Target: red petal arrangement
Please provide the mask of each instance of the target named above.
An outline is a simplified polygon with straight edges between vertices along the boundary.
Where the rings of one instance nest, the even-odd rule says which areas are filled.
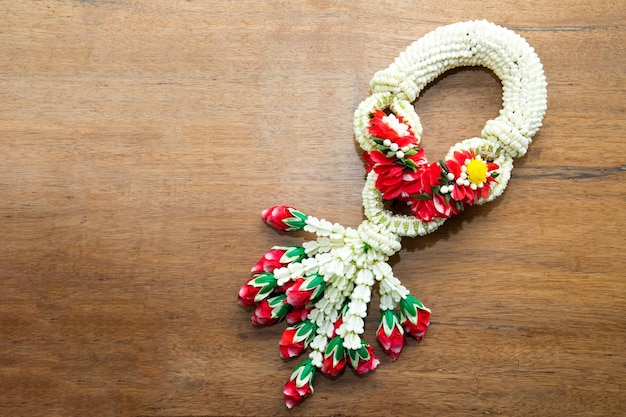
[[[404,123],[402,117],[390,112],[388,114],[381,110],[377,110],[372,114],[368,131],[376,145],[375,149],[363,154],[367,172],[374,171],[377,175],[375,184],[385,200],[398,200],[408,203],[414,216],[421,220],[430,221],[436,218],[447,218],[462,211],[464,207],[473,205],[488,198],[492,185],[497,180],[499,165],[486,159],[472,150],[455,151],[452,158],[428,164],[424,152],[419,146],[419,140],[411,134],[412,128]],[[407,126],[400,129],[396,126]],[[393,127],[400,130],[399,134]]]

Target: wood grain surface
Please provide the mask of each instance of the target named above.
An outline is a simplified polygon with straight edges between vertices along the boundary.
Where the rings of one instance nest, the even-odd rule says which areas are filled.
[[[626,413],[626,120],[626,3],[620,0],[512,1],[292,1],[41,0],[0,2],[0,416],[399,416],[611,416]],[[391,260],[397,277],[434,311],[426,340],[409,343],[396,363],[375,347],[382,366],[362,378],[349,371],[336,380],[317,376],[314,395],[294,410],[285,410],[281,389],[297,362],[280,360],[276,349],[284,324],[260,329],[250,326],[249,311],[236,304],[237,293],[257,259],[273,245],[301,243],[308,234],[282,235],[261,224],[260,211],[274,204],[290,204],[309,214],[353,227],[361,222],[362,161],[352,133],[352,113],[360,101],[369,95],[368,84],[374,72],[387,66],[408,44],[441,25],[481,17],[516,30],[535,48],[544,65],[549,85],[549,102],[544,124],[525,157],[518,160],[506,193],[491,204],[470,209],[428,237],[403,240],[403,250]],[[500,82],[486,69],[463,69],[449,72],[434,82],[414,104],[424,124],[423,142],[430,159],[441,158],[452,143],[479,134],[485,121],[496,116],[501,105]],[[373,341],[380,313],[374,299],[366,324],[365,339]]]

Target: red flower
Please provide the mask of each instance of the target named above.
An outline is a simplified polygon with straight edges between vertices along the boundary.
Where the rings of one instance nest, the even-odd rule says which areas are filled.
[[[383,110],[376,110],[371,117],[368,130],[377,147],[369,153],[364,153],[363,157],[366,163],[366,172],[374,171],[377,175],[376,186],[381,192],[384,199],[391,200],[397,198],[404,200],[412,194],[411,189],[416,178],[415,174],[418,167],[426,163],[424,151],[418,147],[418,141],[409,125],[404,123],[402,118],[392,113],[388,115]]]
[[[282,335],[279,344],[279,351],[281,358],[286,359],[300,355],[309,345],[313,339],[316,333],[317,326],[309,320],[301,322],[294,326],[287,328]]]
[[[311,359],[307,359],[300,363],[294,370],[289,380],[285,385],[283,393],[284,393],[286,406],[291,409],[296,405],[302,402],[304,398],[313,392],[313,383],[315,375],[315,367],[311,364]]]
[[[380,139],[388,139],[395,143],[401,148],[410,144],[416,145],[418,141],[411,128],[408,124],[403,123],[403,118],[394,114],[387,115],[383,110],[376,110],[370,120],[369,134]]]
[[[431,310],[427,308],[417,299],[409,294],[406,298],[400,301],[400,320],[405,331],[407,333],[417,340],[423,339],[430,323]]]
[[[251,318],[252,324],[256,326],[269,326],[275,324],[287,314],[291,306],[285,302],[286,295],[281,294],[262,300],[256,307]]]
[[[370,152],[363,152],[362,156],[365,163],[365,169],[367,173],[371,172],[376,163],[372,158]]]
[[[349,363],[351,367],[355,369],[358,374],[363,374],[375,369],[380,363],[378,359],[374,354],[372,346],[361,340],[362,347],[358,349],[350,349],[348,352]]]
[[[326,348],[323,358],[321,370],[324,374],[331,376],[336,376],[344,370],[347,361],[346,360],[345,348],[343,346],[343,339],[339,335],[330,340]]]
[[[317,274],[314,274],[305,278],[297,278],[294,283],[286,292],[286,302],[295,308],[302,308],[307,304],[316,301],[317,298],[322,295],[325,287],[325,283],[322,276]]]
[[[441,175],[441,169],[438,163],[434,163],[425,166],[420,169],[418,173],[418,178],[416,182],[418,185],[412,198],[408,199],[407,203],[410,207],[414,216],[425,221],[430,221],[437,217],[441,216],[434,204],[433,197],[433,187],[438,186]]]
[[[403,347],[406,343],[406,339],[404,331],[399,321],[398,314],[392,310],[385,310],[382,315],[380,324],[377,333],[377,338],[384,351],[395,361],[399,355]]]
[[[238,294],[238,301],[240,305],[247,306],[251,306],[261,301],[269,296],[276,285],[276,280],[271,273],[263,273],[255,275],[242,286]]]
[[[452,189],[450,192],[454,200],[460,201],[464,204],[473,205],[482,198],[487,198],[491,189],[491,183],[495,183],[494,171],[500,167],[496,164],[489,161],[484,161],[480,155],[476,155],[475,151],[457,151],[453,153],[453,158],[445,161],[446,167],[453,178],[451,179]]]
[[[291,206],[274,206],[267,209],[262,212],[262,217],[265,222],[272,227],[281,231],[294,231],[303,230],[307,216]]]
[[[430,221],[436,218],[448,218],[454,214],[458,214],[462,208],[462,204],[458,203],[452,199],[450,195],[445,195],[440,192],[447,179],[444,175],[445,173],[439,161],[422,167],[418,172],[418,182],[419,186],[415,187],[415,192],[407,202],[411,208],[413,215],[424,221]]]
[[[394,157],[387,157],[384,153],[374,150],[369,153],[364,153],[364,158],[367,164],[366,170],[373,170],[377,175],[375,186],[381,193],[384,199],[391,200],[396,198],[405,199],[414,193],[415,181],[417,177],[417,173],[411,168],[398,162],[398,159]],[[423,151],[420,151],[414,155],[404,158],[412,161],[417,165],[422,164]]]

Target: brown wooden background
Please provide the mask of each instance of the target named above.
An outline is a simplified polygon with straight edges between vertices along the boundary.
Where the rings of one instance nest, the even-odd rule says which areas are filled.
[[[274,415],[297,416],[421,415],[597,416],[620,415],[626,410],[626,239],[625,4],[622,0],[578,1],[320,1],[0,1],[0,416],[171,416]],[[423,343],[410,342],[395,364],[379,351],[382,366],[363,378],[348,371],[335,381],[318,375],[315,394],[290,413],[284,408],[281,389],[296,362],[280,360],[276,349],[284,324],[260,330],[250,326],[249,312],[237,305],[236,296],[252,265],[271,245],[299,243],[309,235],[280,235],[261,223],[260,210],[275,204],[292,204],[306,213],[354,227],[361,222],[360,194],[363,181],[362,163],[352,135],[352,111],[368,94],[368,83],[374,72],[387,66],[409,43],[442,24],[483,17],[514,29],[530,42],[542,58],[549,84],[549,111],[526,157],[518,161],[508,189],[499,200],[453,219],[430,237],[404,240],[404,250],[393,259],[394,271],[404,284],[433,310],[432,325]],[[501,92],[498,80],[484,69],[448,72],[427,90],[415,104],[424,125],[423,141],[430,159],[440,158],[456,140],[478,135],[486,120],[498,114]],[[365,338],[373,342],[379,314],[375,301],[370,309]]]

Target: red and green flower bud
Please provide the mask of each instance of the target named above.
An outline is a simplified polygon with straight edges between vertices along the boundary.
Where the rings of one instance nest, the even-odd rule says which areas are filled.
[[[293,207],[287,206],[274,206],[267,209],[262,212],[262,218],[267,224],[276,229],[282,231],[296,231],[303,230],[307,216]]]
[[[283,391],[285,400],[286,407],[290,409],[302,402],[305,398],[307,396],[314,392],[313,385],[316,369],[312,364],[310,359],[306,359],[295,368],[288,382],[286,383]]]
[[[380,363],[378,359],[375,355],[371,346],[362,340],[361,343],[361,347],[358,349],[352,349],[348,350],[348,357],[350,366],[355,369],[358,374],[363,374],[375,369]]]
[[[405,331],[407,333],[417,340],[423,339],[430,323],[431,310],[426,307],[417,299],[410,294],[406,298],[400,301],[400,320]]]
[[[283,256],[286,251],[283,249],[274,249],[273,249],[264,254],[256,264],[252,267],[251,272],[254,274],[265,272],[271,273],[275,269],[285,266],[280,261],[281,257]]]
[[[325,374],[331,376],[335,376],[344,370],[346,363],[346,356],[345,349],[343,346],[343,341],[341,337],[337,336],[332,338],[328,344],[324,353],[321,370]]]
[[[304,278],[297,278],[294,283],[286,292],[287,302],[295,308],[301,308],[310,303],[317,301],[323,293],[325,287],[325,283],[322,276],[318,274],[314,274]]]
[[[286,359],[297,356],[304,352],[315,336],[316,332],[317,326],[309,320],[305,320],[293,326],[287,328],[282,335],[279,344],[279,351],[281,358]]]
[[[286,264],[294,262],[299,262],[306,258],[306,254],[305,249],[301,246],[286,246],[284,247],[275,247],[275,249],[283,249],[286,251],[281,258],[280,262],[286,265]]]
[[[300,308],[291,310],[287,313],[286,318],[286,322],[290,325],[294,325],[306,319],[308,315],[312,310],[314,308],[313,304],[307,304],[307,306]]]
[[[252,324],[256,326],[269,326],[275,324],[285,316],[291,307],[290,305],[285,302],[286,295],[281,294],[262,300],[256,307],[251,318]]]
[[[403,327],[401,326],[398,314],[392,310],[385,310],[382,315],[380,324],[377,333],[377,338],[383,349],[394,361],[397,359],[403,347],[406,343],[406,338]]]
[[[247,306],[251,306],[256,304],[268,297],[272,292],[276,285],[276,280],[271,273],[263,272],[265,273],[256,274],[242,286],[238,294],[238,301],[240,305]]]
[[[255,274],[265,272],[271,273],[277,268],[283,267],[292,262],[299,262],[306,257],[304,248],[297,246],[286,246],[284,247],[276,246],[266,253],[261,258],[252,268],[252,273]]]

